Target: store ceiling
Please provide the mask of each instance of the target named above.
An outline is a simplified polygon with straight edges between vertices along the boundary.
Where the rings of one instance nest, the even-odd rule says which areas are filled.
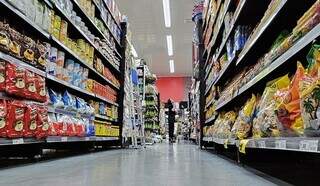
[[[146,59],[151,71],[158,76],[191,76],[192,72],[192,35],[194,24],[190,21],[193,8],[194,5],[193,0],[170,0],[171,20],[171,28],[166,28],[164,22],[164,17],[162,0],[117,0],[121,13],[128,16],[129,28],[132,33],[132,38],[133,44],[139,56],[140,57]],[[173,40],[173,57],[168,57],[166,35],[170,35],[171,33]],[[169,66],[169,60],[174,59],[175,71],[174,73],[170,73]]]

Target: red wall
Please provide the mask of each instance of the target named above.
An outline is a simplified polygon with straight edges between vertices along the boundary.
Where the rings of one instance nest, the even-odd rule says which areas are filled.
[[[186,85],[189,78],[181,77],[159,77],[157,80],[156,85],[159,91],[160,95],[160,100],[163,102],[167,102],[167,101],[169,98],[174,101],[176,102],[183,101],[187,100],[186,95],[187,95],[186,92],[188,91]]]

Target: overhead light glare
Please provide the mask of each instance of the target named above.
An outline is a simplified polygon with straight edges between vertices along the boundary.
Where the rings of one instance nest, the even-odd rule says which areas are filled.
[[[170,69],[170,73],[174,73],[175,69],[174,68],[174,60],[169,60]]]
[[[173,49],[172,36],[170,35],[168,35],[166,36],[167,40],[167,46],[168,54],[169,56],[173,56]]]
[[[170,28],[171,26],[171,21],[170,6],[170,0],[163,0],[163,8],[164,14],[165,26],[166,28]]]

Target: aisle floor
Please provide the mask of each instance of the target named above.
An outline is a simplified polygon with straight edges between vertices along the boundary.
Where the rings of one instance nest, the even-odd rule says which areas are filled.
[[[11,186],[40,186],[44,185],[49,186],[132,186],[194,186],[200,185],[229,186],[252,185],[252,186],[275,185],[271,182],[248,171],[242,167],[236,165],[209,152],[199,150],[197,146],[185,144],[174,145],[164,144],[150,146],[146,149],[130,150],[126,149],[120,150],[113,150],[66,158],[0,170],[0,185]]]

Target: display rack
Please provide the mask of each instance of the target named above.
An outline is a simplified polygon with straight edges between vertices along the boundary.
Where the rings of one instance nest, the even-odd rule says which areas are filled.
[[[16,54],[2,49],[0,53],[0,58],[6,62],[22,68],[39,75],[45,79],[46,90],[53,90],[58,94],[68,91],[73,99],[83,100],[82,104],[87,105],[87,109],[79,111],[80,105],[71,109],[66,106],[56,106],[50,96],[49,105],[44,108],[48,110],[49,120],[49,126],[42,136],[24,137],[22,134],[14,137],[0,138],[0,145],[42,144],[36,148],[46,147],[46,143],[66,142],[92,142],[91,145],[98,141],[100,146],[120,146],[122,142],[123,107],[124,87],[126,36],[126,23],[120,23],[120,14],[117,10],[111,13],[109,5],[115,6],[113,1],[108,5],[103,1],[92,1],[90,10],[82,0],[73,0],[62,2],[54,0],[34,1],[26,6],[24,1],[5,0],[0,2],[2,13],[2,21],[11,28],[33,41],[39,41],[46,49],[43,54],[46,64],[40,68],[37,61],[30,62],[26,57],[26,51],[20,57]],[[81,137],[72,133],[60,135],[52,131],[54,121],[50,117],[59,115],[79,119],[87,119],[82,129]],[[68,76],[71,72],[67,63],[71,61],[79,66],[79,77],[74,75]],[[30,97],[22,95],[9,95],[10,100],[19,100],[29,104],[37,103],[28,101]],[[106,22],[103,15],[106,10],[112,21]],[[22,51],[26,46],[21,41],[15,41]],[[12,34],[13,30],[7,33],[2,26],[2,34]],[[55,50],[59,55],[53,58]],[[39,49],[30,47],[30,51]],[[87,79],[83,79],[87,70]],[[92,129],[89,135],[89,124]],[[82,83],[74,83],[80,79]],[[56,148],[51,143],[49,147]],[[8,99],[2,95],[2,99]]]
[[[236,113],[240,113],[247,101],[254,96],[265,94],[267,83],[286,74],[290,77],[288,88],[292,87],[292,78],[297,70],[296,61],[300,61],[305,68],[310,68],[310,49],[318,43],[320,28],[318,14],[319,1],[315,0],[305,3],[282,0],[258,2],[253,0],[242,0],[238,1],[230,0],[208,0],[203,13],[204,23],[197,24],[199,43],[204,43],[203,51],[198,56],[202,56],[199,67],[200,77],[200,115],[202,110],[206,116],[200,117],[201,131],[201,147],[212,147],[223,146],[226,153],[228,146],[233,146],[235,156],[240,161],[239,151],[244,153],[246,149],[256,149],[256,153],[261,149],[269,150],[294,151],[309,153],[319,153],[319,137],[310,135],[310,131],[316,133],[317,129],[307,127],[308,120],[302,117],[302,132],[298,133],[290,128],[285,129],[294,133],[286,137],[281,129],[276,128],[272,130],[280,130],[279,134],[266,134],[267,132],[260,134],[253,130],[264,130],[258,127],[270,121],[254,121],[262,113],[259,98],[253,109],[251,118],[246,126],[250,129],[244,136],[232,133],[231,129],[235,131],[239,130],[233,124],[240,116]],[[229,113],[233,111],[237,117],[233,120],[226,118],[224,113]],[[272,117],[267,114],[274,114],[275,119],[279,119],[275,112],[265,113],[267,117]],[[237,43],[239,36],[241,34],[242,44]],[[208,27],[212,27],[212,33],[208,33]],[[300,114],[303,115],[305,111],[301,108]],[[228,125],[228,129],[220,127]],[[284,121],[277,120],[278,124]],[[299,107],[305,107],[301,103]],[[310,69],[304,72],[309,73]]]

